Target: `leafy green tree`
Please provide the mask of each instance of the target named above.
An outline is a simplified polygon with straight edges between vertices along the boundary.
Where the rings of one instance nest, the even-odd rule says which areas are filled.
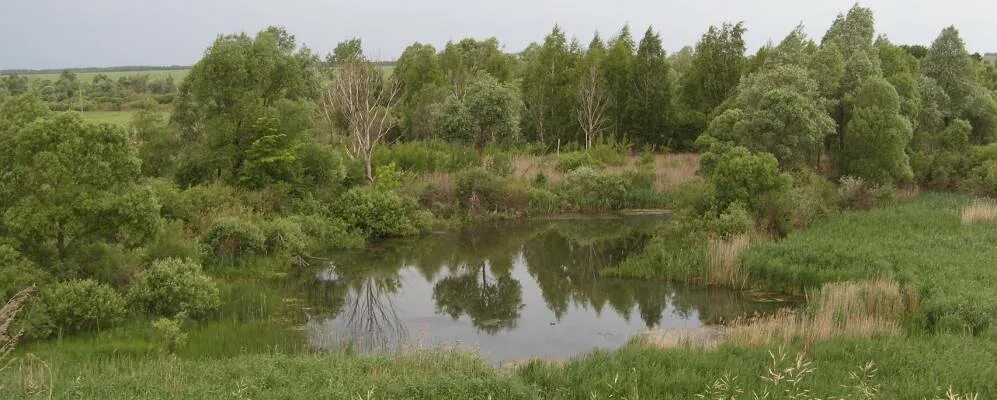
[[[256,122],[253,128],[256,138],[246,153],[246,159],[243,169],[240,174],[240,183],[251,188],[260,188],[276,182],[297,182],[301,174],[297,152],[299,144],[287,135],[281,132],[278,126],[279,122],[276,117],[261,117]]]
[[[436,134],[447,140],[454,141],[472,142],[475,134],[475,122],[468,108],[462,99],[455,95],[451,95],[440,105],[433,111],[433,124]]]
[[[29,92],[6,99],[0,106],[0,136],[6,134],[12,134],[36,120],[46,116],[50,113],[49,107],[44,100],[33,93]]]
[[[971,123],[972,129],[972,134],[971,139],[974,144],[986,144],[994,142],[997,138],[997,101],[995,101],[994,94],[981,87],[975,87],[961,115],[965,119]]]
[[[709,114],[733,93],[739,82],[746,64],[744,34],[746,30],[742,23],[732,24],[726,23],[719,27],[711,26],[696,45],[696,53],[689,71],[683,75],[681,86],[681,99],[691,108],[704,114]]]
[[[481,73],[469,86],[466,94],[462,99],[453,94],[436,113],[436,126],[446,138],[473,144],[479,151],[483,151],[485,145],[490,142],[515,140],[518,135],[521,104],[518,92],[514,85],[500,82],[486,73]]]
[[[743,147],[737,146],[717,156],[715,165],[710,171],[707,179],[715,189],[715,210],[722,212],[738,205],[749,208],[759,219],[764,219],[774,228],[778,228],[782,223],[784,209],[780,205],[785,203],[792,183],[791,175],[779,171],[778,161],[769,153],[754,153]]]
[[[327,61],[330,65],[337,66],[358,58],[363,56],[362,47],[362,40],[359,38],[351,38],[351,39],[339,42],[332,52],[327,56]]]
[[[54,92],[54,100],[58,102],[68,102],[76,98],[80,94],[81,84],[77,76],[74,72],[68,70],[64,70],[56,81],[53,86]]]
[[[77,114],[62,114],[50,119],[43,119],[14,132],[0,136],[0,164],[5,165],[5,173],[0,175],[0,229],[18,240],[24,254],[34,261],[47,267],[57,266],[83,245],[96,242],[109,242],[132,246],[141,245],[157,231],[159,222],[159,204],[152,192],[136,184],[140,171],[140,162],[124,131],[117,126],[85,123]]]
[[[448,42],[439,56],[440,64],[448,81],[457,92],[463,92],[467,84],[481,71],[485,71],[503,83],[512,79],[515,68],[515,59],[510,55],[503,52],[496,37],[479,41],[468,37],[458,42]]]
[[[957,119],[941,132],[923,140],[912,153],[911,158],[912,169],[917,182],[931,188],[940,189],[955,189],[962,177],[964,160],[965,156],[971,152],[970,145],[970,137],[973,129],[968,121]]]
[[[792,168],[817,165],[824,138],[834,133],[834,121],[828,116],[821,103],[817,84],[803,67],[791,65],[781,65],[749,76],[743,81],[733,102],[734,106],[715,118],[707,130],[707,134],[717,139],[748,148],[753,151],[771,153],[783,167]]]
[[[548,143],[558,140],[575,140],[578,127],[574,111],[576,107],[576,68],[579,58],[578,50],[569,44],[564,32],[556,25],[551,32],[546,36],[542,45],[535,46],[525,54],[524,70],[522,80],[523,103],[525,107],[528,121],[529,135],[542,143]]]
[[[412,138],[426,138],[432,135],[431,108],[445,98],[447,90],[445,77],[438,56],[434,47],[428,44],[422,44],[417,42],[407,47],[399,58],[393,71],[394,79],[398,82],[401,96],[399,108],[401,115],[399,126],[406,135]]]
[[[875,20],[871,9],[862,7],[856,4],[845,15],[839,14],[822,39],[821,46],[834,45],[841,51],[845,59],[850,59],[855,53],[873,53],[873,41],[875,33]]]
[[[15,96],[23,94],[29,90],[29,82],[28,77],[16,74],[7,75],[0,79],[0,87],[6,90],[7,95]]]
[[[871,78],[866,82],[855,96],[853,114],[848,126],[848,135],[841,155],[844,174],[859,177],[878,184],[907,183],[912,179],[913,175],[906,149],[912,135],[910,122],[900,114],[900,98],[891,84],[883,78]]]
[[[923,61],[923,71],[925,75],[935,80],[948,96],[950,100],[950,105],[946,112],[947,120],[959,115],[967,106],[972,99],[974,72],[972,61],[958,32],[953,26],[944,29],[932,44]]]
[[[259,130],[254,129],[257,119],[276,112],[282,132],[292,138],[300,137],[310,125],[311,100],[317,98],[318,78],[316,74],[318,60],[307,47],[298,48],[294,38],[282,28],[270,27],[251,38],[244,34],[221,36],[212,45],[201,60],[194,65],[180,89],[171,119],[180,128],[185,143],[189,143],[181,173],[182,183],[192,184],[214,177],[240,183],[240,172],[244,171],[247,154],[255,141],[260,139]]]
[[[116,110],[120,108],[125,99],[126,93],[119,83],[112,80],[107,76],[103,74],[97,74],[93,79],[88,87],[87,96],[91,101]]]
[[[634,85],[629,114],[632,116],[633,138],[637,144],[650,145],[663,145],[672,146],[673,138],[669,137],[670,123],[673,117],[673,95],[672,78],[665,52],[662,47],[660,36],[649,27],[639,44],[633,66]]]
[[[616,134],[625,135],[631,131],[630,103],[633,92],[633,65],[635,61],[635,44],[628,25],[622,28],[618,35],[609,42],[607,51],[602,66],[602,70],[605,75],[605,80],[610,99],[608,115],[612,125],[612,129]]]
[[[148,104],[134,113],[129,127],[138,149],[138,154],[141,160],[142,175],[157,177],[169,177],[175,169],[175,164],[182,147],[179,135],[167,122],[163,116],[153,108],[154,104]]]
[[[816,46],[806,35],[804,31],[804,27],[801,23],[792,31],[766,56],[763,64],[765,68],[770,68],[780,65],[788,65],[805,66],[809,64],[812,57],[816,51]]]

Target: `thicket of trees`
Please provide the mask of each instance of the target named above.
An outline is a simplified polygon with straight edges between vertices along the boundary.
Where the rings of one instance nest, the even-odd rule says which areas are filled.
[[[82,112],[95,110],[118,111],[116,110],[147,108],[149,103],[167,105],[172,103],[177,90],[177,83],[171,75],[155,78],[146,73],[138,73],[128,76],[122,76],[115,80],[103,73],[98,73],[88,82],[81,80],[75,72],[67,70],[62,72],[56,80],[45,79],[29,80],[28,76],[14,73],[0,77],[0,97],[20,95],[29,92],[33,92],[46,101],[51,109],[61,111],[70,110]]]
[[[508,53],[496,39],[451,41],[440,49],[420,42],[407,47],[391,72],[365,57],[360,39],[345,40],[322,59],[280,27],[257,33],[219,36],[177,88],[169,121],[150,111],[138,112],[129,127],[85,123],[77,114],[51,112],[72,107],[83,87],[71,72],[50,83],[32,83],[16,74],[0,79],[0,296],[32,283],[40,284],[52,312],[32,318],[39,334],[86,329],[120,318],[126,302],[134,312],[166,313],[159,303],[200,305],[195,309],[167,308],[202,318],[217,305],[217,292],[199,266],[227,264],[246,256],[298,255],[310,248],[355,246],[367,239],[413,234],[426,230],[432,215],[450,217],[453,210],[521,213],[525,210],[598,210],[652,203],[662,196],[652,188],[654,177],[639,173],[607,174],[595,170],[602,163],[624,164],[620,152],[607,154],[599,144],[608,141],[627,151],[701,151],[699,211],[724,226],[743,226],[746,219],[779,233],[786,231],[794,200],[820,191],[821,184],[840,179],[874,188],[909,185],[997,194],[997,68],[968,53],[955,28],[946,28],[930,46],[899,46],[876,34],[872,11],[856,6],[836,19],[821,41],[808,38],[801,27],[749,56],[745,48],[743,23],[710,27],[696,44],[667,55],[659,34],[651,28],[635,36],[628,25],[607,40],[596,34],[585,46],[558,27],[518,54]],[[514,178],[510,151],[550,152],[575,149],[557,163],[564,181],[552,185],[543,174],[525,183]],[[86,86],[87,99],[114,104],[123,92],[172,94],[174,82],[116,82],[99,77]],[[454,172],[453,183],[399,188],[402,172]],[[161,283],[183,279],[204,288],[195,300],[169,298],[196,294],[154,291]],[[74,315],[73,309],[92,309],[100,315]],[[641,157],[641,165],[653,164],[652,157]]]

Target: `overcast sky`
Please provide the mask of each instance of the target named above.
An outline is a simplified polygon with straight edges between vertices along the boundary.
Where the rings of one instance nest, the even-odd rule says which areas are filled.
[[[447,41],[468,37],[497,37],[508,51],[519,51],[532,41],[540,40],[555,23],[586,44],[596,30],[608,38],[627,22],[639,34],[649,25],[660,31],[667,50],[672,51],[694,43],[710,24],[745,20],[749,49],[753,50],[770,40],[778,41],[801,21],[812,38],[819,39],[837,14],[851,7],[853,0],[485,0],[161,0],[0,0],[0,69],[136,65],[193,64],[219,33],[256,32],[268,25],[281,25],[318,53],[327,54],[337,42],[356,36],[362,37],[367,55],[380,59],[393,59],[409,44],[417,40],[440,46]],[[997,0],[878,0],[861,2],[875,11],[878,32],[887,34],[894,42],[929,44],[944,26],[956,25],[971,52],[997,51]]]

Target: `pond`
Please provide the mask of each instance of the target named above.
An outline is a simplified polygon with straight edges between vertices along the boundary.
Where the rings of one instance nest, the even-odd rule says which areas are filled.
[[[771,304],[752,301],[747,295],[733,291],[692,287],[656,282],[600,278],[600,270],[615,265],[643,247],[655,229],[668,220],[660,216],[631,216],[614,218],[580,219],[487,224],[414,239],[384,241],[363,250],[331,253],[323,256],[324,261],[296,279],[307,306],[303,315],[305,341],[314,349],[335,349],[347,344],[360,351],[390,352],[411,347],[453,347],[476,350],[487,360],[499,363],[534,357],[566,358],[595,350],[617,348],[648,328],[681,329],[714,324],[772,308]]]

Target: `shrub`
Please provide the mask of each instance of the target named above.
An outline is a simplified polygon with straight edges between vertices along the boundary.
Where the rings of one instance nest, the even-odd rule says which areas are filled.
[[[0,301],[5,301],[13,296],[21,290],[32,285],[41,286],[52,279],[49,273],[39,268],[37,265],[23,257],[19,252],[7,245],[0,245]]]
[[[582,167],[596,168],[601,166],[600,162],[593,158],[591,154],[587,152],[567,152],[559,155],[555,165],[555,169],[560,172],[564,173],[572,171]]]
[[[187,334],[182,331],[182,318],[177,318],[173,319],[167,318],[160,318],[152,323],[153,328],[157,336],[163,345],[164,351],[167,355],[171,355],[175,354],[177,350],[185,344],[187,339]]]
[[[609,143],[599,143],[592,146],[587,152],[593,160],[604,165],[619,166],[624,165],[627,161],[627,155],[624,151]]]
[[[225,217],[217,220],[203,237],[202,241],[212,252],[217,257],[233,257],[264,253],[266,239],[261,230],[253,223],[237,217]]]
[[[337,187],[341,185],[346,176],[346,169],[342,157],[339,152],[329,146],[313,143],[306,143],[300,147],[297,151],[301,168],[301,173],[305,184],[314,187]]]
[[[564,196],[579,209],[590,211],[613,210],[623,208],[629,205],[628,198],[633,189],[632,181],[622,175],[602,174],[588,167],[581,167],[570,172],[566,175],[562,185]]]
[[[200,264],[189,259],[168,258],[154,262],[149,268],[138,273],[136,280],[128,292],[128,301],[135,309],[161,316],[174,316],[181,312],[192,318],[200,318],[215,310],[220,304],[219,290],[211,278],[204,274]]]
[[[337,214],[352,228],[370,238],[396,237],[417,234],[423,230],[428,223],[429,217],[419,209],[415,200],[410,198],[401,196],[389,191],[383,191],[368,187],[356,187],[344,194],[339,200],[336,208]]]
[[[784,234],[788,231],[791,208],[790,190],[792,182],[791,176],[779,170],[778,161],[769,153],[752,153],[744,147],[736,147],[717,156],[715,165],[710,172],[708,179],[716,191],[714,208],[723,210],[735,203],[740,203],[746,206],[754,215],[758,224],[764,229],[774,233]]]
[[[355,248],[362,247],[364,243],[365,239],[356,233],[351,231],[347,223],[338,218],[329,218],[316,214],[311,214],[307,215],[296,215],[288,218],[289,220],[299,225],[301,229],[307,237],[308,243],[307,247],[311,248],[326,249],[334,249]]]
[[[517,185],[509,179],[497,176],[483,168],[474,168],[460,173],[456,179],[455,188],[455,194],[463,209],[475,212],[504,212],[521,213],[526,211],[529,206],[529,199],[524,187]]]
[[[480,154],[471,147],[449,142],[433,140],[434,141],[423,141],[403,142],[379,148],[375,161],[377,165],[395,164],[402,171],[416,173],[454,171],[480,164]]]
[[[834,199],[836,204],[841,208],[855,210],[868,210],[881,204],[890,202],[893,198],[893,190],[892,186],[886,185],[871,185],[861,178],[856,177],[846,176],[841,179],[840,184]]]
[[[189,236],[184,229],[184,224],[180,221],[172,221],[163,225],[158,235],[146,245],[143,260],[147,262],[158,259],[167,258],[181,258],[200,259],[201,255],[201,247],[195,238]]]
[[[394,163],[377,166],[374,171],[374,187],[383,191],[391,191],[395,190],[400,186],[402,178],[402,173]]]
[[[982,196],[993,196],[997,195],[997,143],[984,146],[979,146],[974,148],[967,162],[968,168],[966,180],[963,186],[968,190]]]
[[[488,160],[486,164],[486,169],[493,174],[504,177],[512,175],[515,169],[513,165],[511,156],[507,153],[501,152],[496,152]]]
[[[305,233],[300,224],[293,218],[276,218],[265,222],[262,229],[265,240],[264,243],[265,248],[268,253],[278,253],[282,252],[299,253],[305,250],[309,247],[309,238]]]
[[[794,184],[791,192],[793,207],[793,223],[795,228],[804,228],[833,213],[834,209],[832,203],[835,192],[834,185],[823,177],[809,169],[804,169],[796,172],[793,180]]]
[[[125,301],[113,288],[92,280],[74,280],[57,283],[43,290],[43,299],[45,312],[51,323],[52,327],[61,333],[70,333],[81,332],[110,327],[121,321],[126,312]]]

